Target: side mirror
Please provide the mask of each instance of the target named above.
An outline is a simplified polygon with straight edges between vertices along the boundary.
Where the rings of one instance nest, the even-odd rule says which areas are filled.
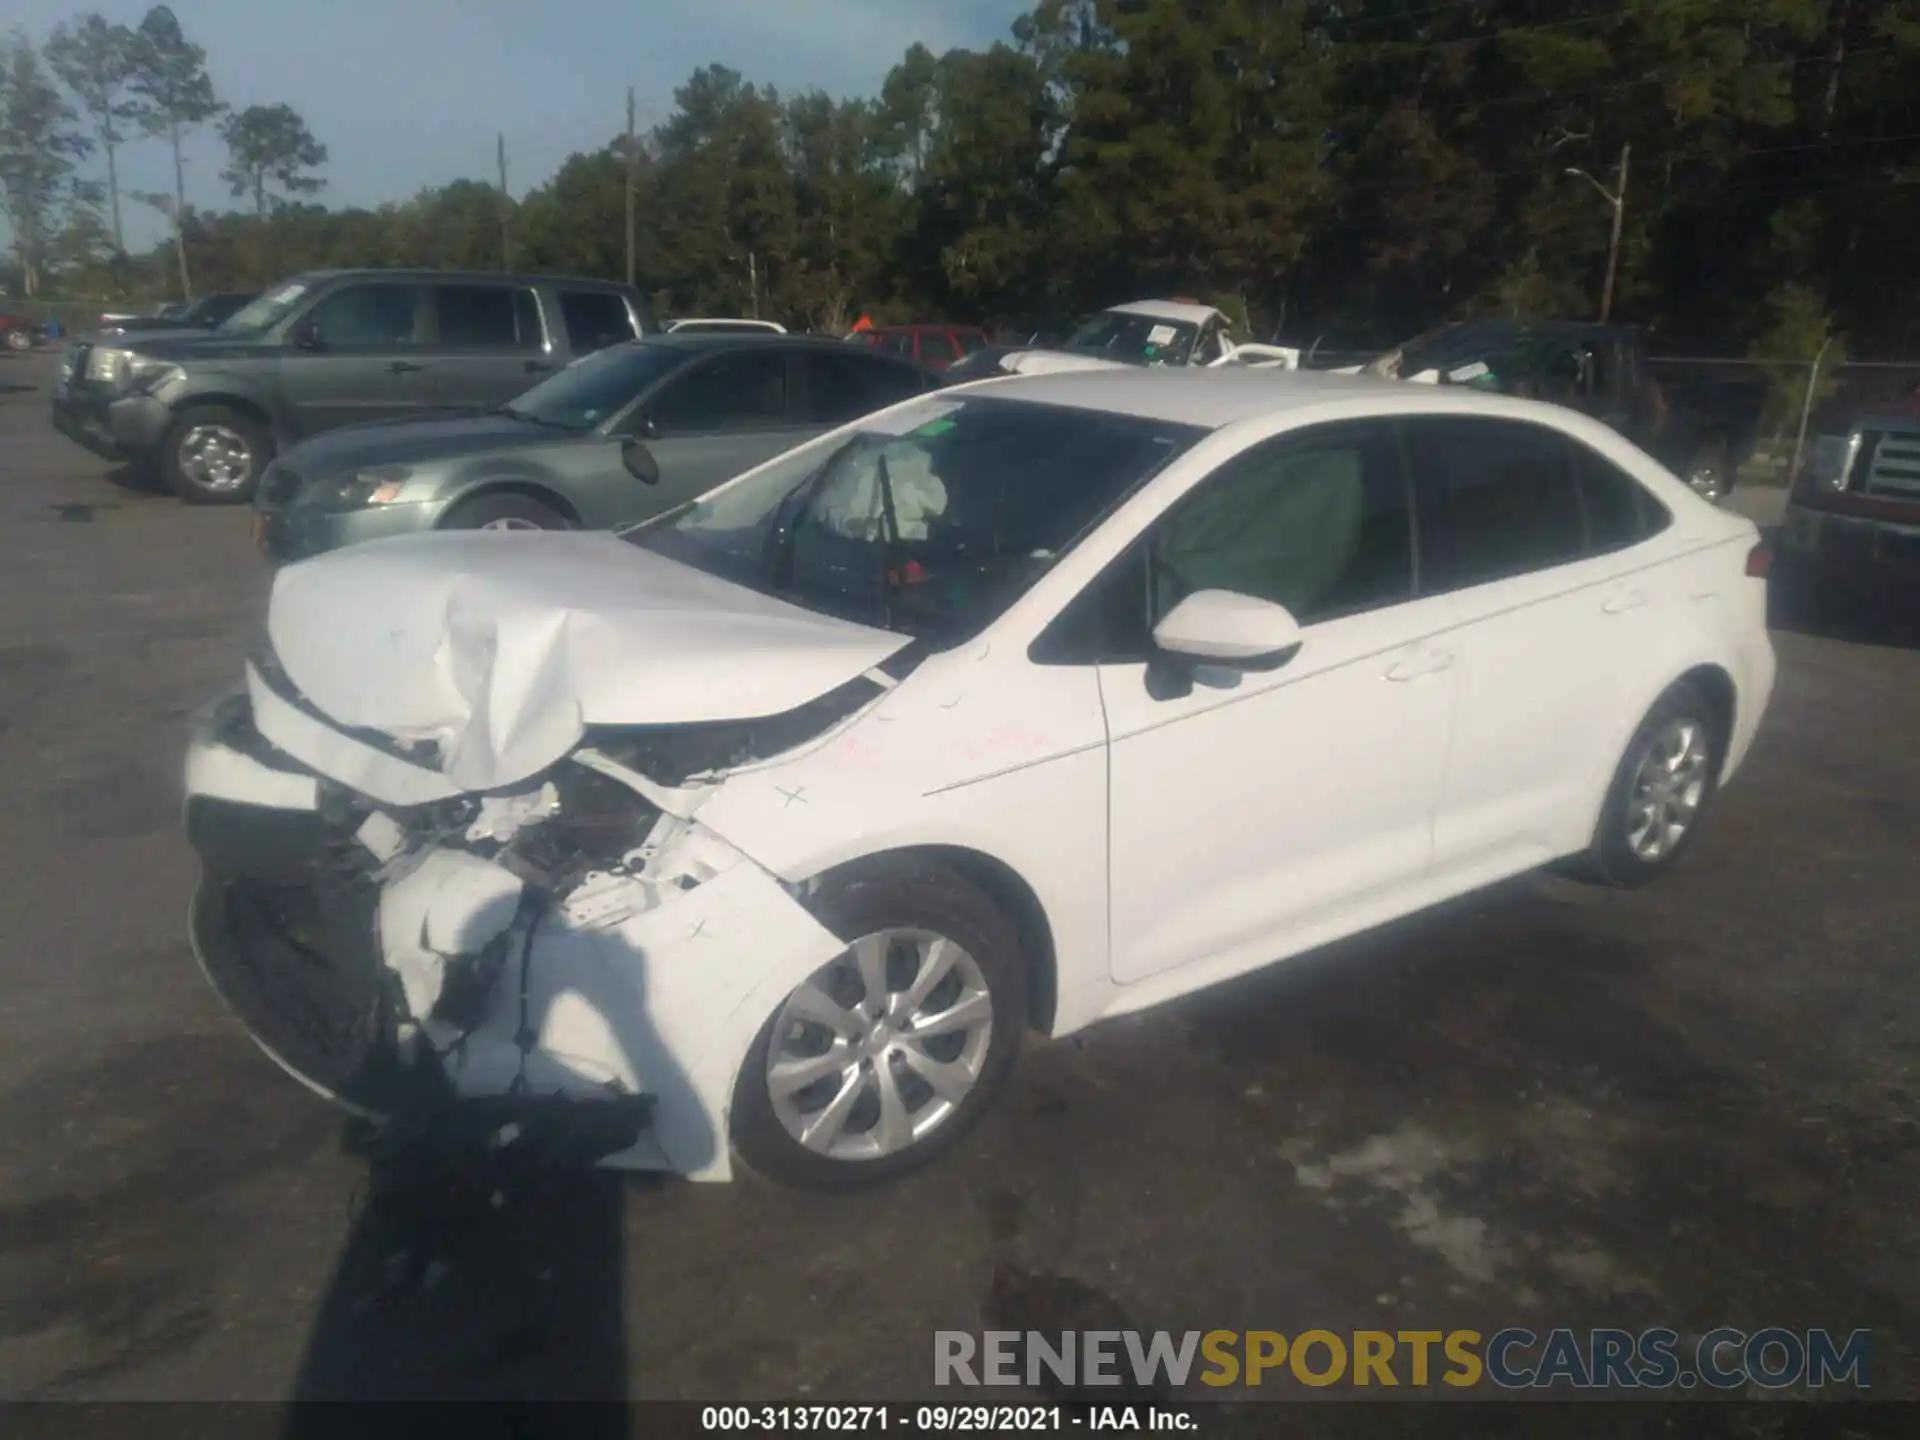
[[[635,436],[627,436],[621,440],[621,457],[623,465],[634,478],[649,486],[657,486],[661,477],[661,472],[657,461],[648,448]]]
[[[1233,672],[1277,669],[1292,659],[1303,643],[1299,624],[1285,607],[1268,600],[1217,589],[1197,591],[1179,602],[1153,629],[1154,652],[1145,675],[1149,695],[1156,700],[1180,698],[1191,693],[1197,669]],[[1238,673],[1229,673],[1226,684],[1238,684]]]
[[[1237,668],[1271,668],[1291,657],[1303,642],[1299,624],[1285,607],[1264,599],[1216,589],[1195,592],[1178,603],[1154,628],[1153,639],[1159,650],[1193,661]]]

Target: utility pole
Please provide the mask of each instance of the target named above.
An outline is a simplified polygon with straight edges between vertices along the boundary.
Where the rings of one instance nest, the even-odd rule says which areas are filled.
[[[630,287],[636,284],[636,205],[635,182],[636,158],[636,117],[634,88],[627,88],[625,171],[625,246],[626,282]]]
[[[502,269],[509,272],[512,268],[511,213],[511,203],[508,189],[507,166],[504,132],[497,133],[497,160],[499,188],[501,197],[501,227]]]
[[[1609,204],[1613,213],[1607,264],[1599,315],[1600,323],[1609,321],[1623,231],[1624,207],[1628,184],[1631,142],[1623,144],[1619,165],[1618,190],[1610,191],[1583,169],[1569,167],[1565,173],[1587,180]]]

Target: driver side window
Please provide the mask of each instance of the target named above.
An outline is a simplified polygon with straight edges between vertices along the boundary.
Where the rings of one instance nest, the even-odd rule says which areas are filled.
[[[725,355],[696,365],[667,383],[661,394],[647,406],[648,415],[661,437],[763,430],[788,423],[788,358],[786,352],[754,349]]]
[[[1381,423],[1321,427],[1268,441],[1229,461],[1175,505],[1062,614],[1033,652],[1041,663],[1128,663],[1149,658],[1152,628],[1188,594],[1216,588],[1280,603],[1304,626],[1408,601],[1414,594],[1412,515],[1408,485],[1394,427]]]

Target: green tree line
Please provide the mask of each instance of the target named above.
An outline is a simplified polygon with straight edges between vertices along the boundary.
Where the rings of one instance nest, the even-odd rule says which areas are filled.
[[[83,15],[36,50],[21,36],[0,57],[0,164],[16,243],[62,284],[133,291],[250,286],[298,268],[331,265],[515,266],[614,277],[625,275],[628,172],[636,195],[636,275],[666,313],[750,313],[830,330],[861,314],[1039,326],[1129,297],[1181,293],[1223,305],[1261,335],[1332,346],[1378,345],[1461,315],[1596,315],[1611,267],[1614,317],[1647,326],[1671,348],[1696,345],[1802,359],[1840,330],[1857,353],[1910,356],[1920,347],[1920,298],[1909,240],[1920,216],[1920,0],[1038,0],[1004,41],[982,50],[908,50],[873,97],[784,94],[716,64],[675,90],[671,115],[629,147],[621,132],[516,199],[467,179],[379,208],[329,208],[310,200],[326,151],[285,105],[225,113],[205,81],[204,56],[162,6],[127,38]],[[218,122],[232,158],[224,176],[243,207],[223,214],[170,197],[179,243],[130,257],[119,250],[113,155],[130,127],[165,141]]]

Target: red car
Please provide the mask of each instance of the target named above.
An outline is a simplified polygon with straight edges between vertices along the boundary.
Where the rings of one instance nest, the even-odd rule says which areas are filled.
[[[0,313],[0,347],[15,353],[23,353],[31,351],[43,333],[39,323],[15,314]]]
[[[976,327],[928,324],[879,327],[862,335],[867,342],[886,352],[914,361],[927,368],[942,372],[958,360],[990,344],[990,339],[985,331]]]

